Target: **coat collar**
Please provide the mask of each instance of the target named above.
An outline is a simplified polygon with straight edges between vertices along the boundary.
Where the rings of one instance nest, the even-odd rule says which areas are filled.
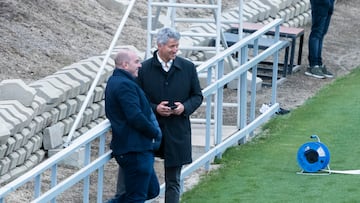
[[[172,66],[170,67],[173,67],[177,69],[181,70],[183,69],[180,64],[179,59],[182,57],[176,56],[172,63]],[[155,59],[157,66],[158,64],[161,68],[162,66],[159,60],[158,59],[157,54],[158,50],[156,50],[153,55],[153,59]]]
[[[134,77],[128,72],[124,70],[119,68],[115,68],[113,72],[113,76],[125,76],[127,78],[135,81],[135,77]]]

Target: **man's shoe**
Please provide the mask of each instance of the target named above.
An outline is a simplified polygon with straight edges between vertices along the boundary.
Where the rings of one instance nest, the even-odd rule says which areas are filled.
[[[287,110],[280,107],[278,111],[274,113],[276,113],[278,115],[282,115],[290,113],[290,110]]]
[[[316,66],[308,67],[306,73],[305,71],[305,75],[311,76],[317,78],[321,79],[325,78],[325,76],[322,71],[321,67],[322,69],[322,67],[318,65],[314,65]]]
[[[325,65],[323,65],[322,64],[321,69],[325,77],[329,78],[333,78],[335,76],[330,72],[328,71]]]

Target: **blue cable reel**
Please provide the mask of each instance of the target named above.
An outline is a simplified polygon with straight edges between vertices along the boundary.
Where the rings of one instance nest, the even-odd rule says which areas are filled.
[[[309,138],[317,138],[318,142],[308,142],[302,145],[299,149],[297,155],[297,160],[299,165],[302,169],[303,171],[302,172],[314,173],[326,168],[327,167],[329,168],[328,163],[329,165],[330,157],[330,153],[328,149],[325,144],[321,143],[319,138],[317,135],[313,135]]]

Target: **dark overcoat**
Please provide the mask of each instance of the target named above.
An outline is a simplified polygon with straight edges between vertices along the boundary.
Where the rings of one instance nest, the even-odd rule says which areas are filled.
[[[169,101],[170,103],[181,102],[184,106],[184,112],[180,115],[172,115],[168,117],[163,117],[156,113],[159,124],[162,131],[163,139],[159,156],[165,159],[164,161],[165,167],[172,167],[192,163],[191,129],[190,120],[190,115],[201,105],[203,98],[199,81],[195,66],[192,62],[178,56],[174,60],[170,69],[169,72],[165,72],[162,68],[161,64],[158,60],[155,52],[153,57],[143,62],[138,75],[138,80],[139,84],[144,91],[155,113],[156,111],[156,106],[162,101]]]
[[[149,103],[142,89],[138,85],[133,77],[127,72],[121,69],[116,68],[107,82],[105,93],[105,109],[106,115],[111,124],[112,130],[112,138],[110,146],[113,152],[113,155],[119,155],[131,152],[135,152],[150,151],[154,149],[154,140],[158,138],[161,134],[159,127],[156,122],[153,121],[152,116],[154,115],[152,111]]]

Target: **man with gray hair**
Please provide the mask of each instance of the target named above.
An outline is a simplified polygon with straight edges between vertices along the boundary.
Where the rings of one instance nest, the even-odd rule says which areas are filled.
[[[179,49],[180,33],[172,28],[165,27],[159,30],[157,34],[157,44],[158,48],[154,53],[152,58],[148,59],[142,63],[142,67],[139,71],[138,80],[139,84],[144,91],[150,102],[151,106],[157,117],[162,133],[163,137],[159,151],[156,155],[164,159],[165,177],[165,203],[175,203],[179,202],[180,196],[180,178],[182,166],[192,162],[191,128],[190,119],[190,115],[201,105],[203,98],[199,81],[195,66],[192,62],[176,55]]]

